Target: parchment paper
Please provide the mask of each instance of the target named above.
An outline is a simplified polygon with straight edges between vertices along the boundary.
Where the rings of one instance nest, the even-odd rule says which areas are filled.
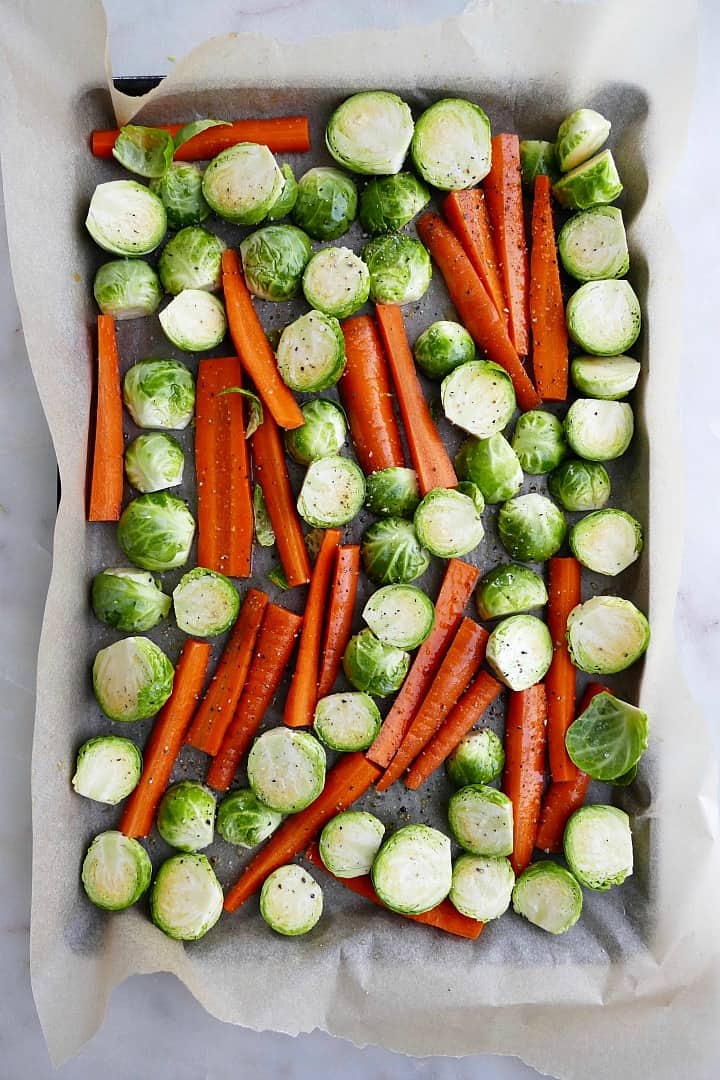
[[[644,304],[645,328],[639,355],[645,368],[632,455],[614,473],[614,499],[636,512],[647,527],[648,553],[617,589],[649,609],[654,638],[642,671],[627,674],[629,693],[642,672],[640,699],[652,718],[652,742],[638,781],[625,796],[633,821],[637,866],[633,879],[607,896],[586,892],[583,918],[570,934],[556,940],[509,915],[470,946],[370,908],[323,877],[327,914],[307,940],[282,941],[262,924],[252,901],[194,946],[171,942],[151,926],[142,907],[108,918],[84,902],[77,873],[85,846],[95,831],[115,826],[117,810],[91,807],[69,790],[76,745],[107,726],[92,698],[88,675],[90,657],[114,635],[91,624],[86,603],[90,574],[118,557],[111,526],[88,529],[84,521],[86,437],[93,357],[90,276],[99,259],[81,225],[93,185],[117,171],[91,159],[85,143],[90,128],[112,124],[104,70],[105,23],[99,2],[3,2],[2,164],[14,277],[29,354],[57,451],[63,490],[55,535],[54,565],[40,649],[33,771],[34,865],[31,961],[35,999],[53,1060],[63,1062],[99,1027],[110,990],[130,974],[160,970],[175,972],[210,1012],[234,1023],[294,1033],[319,1027],[362,1044],[376,1043],[414,1054],[516,1053],[538,1069],[563,1077],[683,1076],[714,1077],[720,1053],[718,1026],[720,937],[715,916],[720,883],[712,748],[707,728],[694,709],[676,663],[672,626],[681,545],[682,477],[674,403],[680,340],[678,258],[662,208],[662,191],[682,149],[692,77],[693,8],[644,0],[578,5],[525,2],[476,6],[459,19],[399,33],[362,32],[291,48],[257,36],[219,37],[194,50],[144,102],[112,93],[120,123],[141,110],[147,121],[207,114],[274,115],[296,108],[313,115],[315,150],[307,165],[323,159],[320,119],[346,92],[374,85],[402,90],[414,106],[449,89],[485,103],[496,131],[507,125],[525,135],[551,138],[560,119],[577,104],[598,105],[613,118],[613,145],[624,180],[634,283]],[[123,325],[120,341],[124,367],[144,355],[173,355],[158,330]],[[434,797],[403,795],[393,803],[367,798],[386,821],[434,819]],[[411,333],[444,312],[439,284],[422,316],[410,311]],[[218,846],[217,872],[225,885],[237,875],[239,859]],[[163,627],[153,635],[176,657],[178,632]],[[288,322],[292,308],[281,305],[275,319]],[[194,768],[194,758],[184,754],[178,772]],[[129,734],[142,742],[146,730],[138,724]],[[484,557],[494,558],[492,534]]]

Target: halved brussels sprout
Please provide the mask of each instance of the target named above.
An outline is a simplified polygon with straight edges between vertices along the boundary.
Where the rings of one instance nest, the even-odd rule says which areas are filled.
[[[552,638],[546,624],[536,617],[528,614],[518,614],[503,619],[491,633],[487,643],[486,660],[491,669],[510,689],[518,691],[527,689],[543,679],[549,668],[553,654]]]
[[[611,782],[625,777],[637,764],[647,746],[648,730],[648,717],[646,713],[609,693],[605,692],[594,696],[590,704],[569,727],[566,736],[567,752],[574,764],[594,779],[605,782]]]
[[[559,464],[567,452],[562,423],[551,413],[541,410],[532,410],[520,415],[513,434],[512,447],[524,472],[533,475],[541,475],[549,472]]]
[[[562,228],[558,236],[558,250],[562,264],[567,273],[582,282],[623,277],[629,269],[629,255],[626,235],[621,210],[615,207],[600,205],[572,215]]]
[[[378,697],[384,697],[394,693],[401,687],[408,670],[410,659],[409,653],[396,647],[382,643],[370,629],[365,629],[350,638],[343,657],[343,670],[348,680],[356,689]]]
[[[174,668],[165,653],[153,642],[142,636],[133,636],[116,641],[98,652],[94,660],[92,673],[95,696],[100,707],[107,717],[118,722],[134,722],[152,717],[160,710],[172,693],[174,676]]]
[[[412,516],[420,500],[419,486],[416,472],[411,468],[392,466],[370,474],[366,479],[366,506],[371,513],[381,517],[395,516],[399,517]]]
[[[285,445],[288,453],[293,460],[304,466],[320,458],[338,454],[345,442],[347,435],[347,423],[344,412],[335,402],[322,399],[315,399],[303,404],[301,408],[304,419],[304,425],[285,433]]]
[[[281,193],[267,214],[267,221],[274,222],[281,219],[290,214],[296,204],[298,193],[298,185],[291,166],[285,162],[280,168],[285,182]]]
[[[369,873],[385,834],[385,826],[375,815],[362,811],[345,811],[332,818],[323,828],[319,843],[319,853],[324,865],[336,877],[343,879],[359,877]]]
[[[164,490],[182,484],[184,468],[184,452],[179,442],[171,436],[158,432],[152,432],[136,437],[125,449],[125,473],[129,482],[142,493],[151,493]]]
[[[364,476],[358,465],[350,459],[332,455],[314,460],[309,466],[298,497],[297,506],[299,514],[308,524],[321,528],[339,527],[352,521],[362,508],[365,498],[365,485]]]
[[[149,188],[160,197],[166,210],[168,225],[172,230],[179,230],[185,227],[200,224],[210,215],[211,210],[202,193],[203,172],[197,165],[187,162],[173,162],[163,176],[152,181]]]
[[[594,890],[603,891],[613,886],[622,884],[633,872],[633,849],[629,818],[627,814],[614,806],[596,804],[582,807],[571,815],[566,826],[564,836],[564,852],[569,868],[579,883]]]
[[[250,292],[262,299],[276,302],[290,300],[300,294],[302,275],[312,253],[311,242],[306,233],[292,225],[270,225],[254,231],[239,244],[245,279]]]
[[[223,910],[223,890],[206,855],[185,853],[172,856],[164,862],[157,874],[150,896],[151,915],[153,923],[168,936],[176,940],[190,941],[200,939],[216,924]]]
[[[247,762],[248,783],[258,799],[267,806],[280,813],[295,813],[310,805],[322,792],[325,782],[326,759],[325,750],[319,741],[310,733],[279,726],[263,732],[255,741],[250,751]]]
[[[650,639],[650,629],[646,616],[630,601],[620,597],[598,595],[575,607],[568,618],[567,631],[568,646],[573,663],[582,670],[592,674],[613,674],[628,668],[646,652]]]
[[[278,369],[282,379],[290,388],[298,392],[317,392],[335,385],[342,375],[346,360],[344,336],[337,318],[316,309],[303,315],[285,328],[282,333],[276,351]]]
[[[565,433],[569,446],[579,457],[593,461],[609,461],[621,456],[628,448],[634,432],[634,416],[631,406],[623,402],[581,398],[572,403],[565,418]]]
[[[475,344],[471,336],[465,328],[458,323],[446,320],[440,320],[431,324],[417,339],[413,349],[415,361],[428,378],[442,380],[460,365],[473,361],[476,355]]]
[[[137,840],[125,836],[120,832],[111,830],[99,834],[90,844],[82,865],[82,883],[87,896],[93,904],[105,910],[114,911],[124,910],[134,904],[148,888],[152,875],[152,867],[148,854]]]
[[[76,793],[89,799],[114,806],[128,796],[136,787],[140,779],[143,763],[142,756],[137,746],[128,739],[116,736],[99,736],[86,741],[78,750],[75,773],[72,779],[72,786]]]
[[[172,137],[166,129],[128,124],[121,128],[112,149],[112,156],[129,171],[146,178],[161,177],[171,166],[175,149]]]
[[[496,789],[483,784],[471,784],[460,789],[451,796],[448,807],[448,818],[451,830],[458,843],[471,854],[497,857],[510,855],[513,849],[513,805],[508,796]]]
[[[467,495],[453,489],[436,488],[426,494],[416,509],[413,520],[418,540],[431,553],[443,558],[455,558],[474,550],[484,538],[484,529],[481,515],[472,499]]]
[[[566,174],[554,184],[552,190],[555,197],[562,206],[572,209],[586,209],[595,205],[611,203],[619,196],[623,188],[611,150],[605,150],[581,164]]]
[[[200,352],[209,350],[220,344],[226,334],[227,324],[224,306],[218,298],[204,290],[186,289],[177,295],[159,315],[160,324],[167,338],[179,349],[190,352]]]
[[[373,239],[364,248],[363,259],[368,267],[370,276],[370,298],[377,303],[390,304],[405,304],[419,300],[427,292],[432,276],[432,266],[429,254],[420,241],[400,233],[388,233]]]
[[[358,310],[368,299],[370,292],[370,273],[364,261],[350,249],[343,247],[328,247],[316,252],[307,264],[302,280],[303,292],[308,304],[327,315],[344,320]]]
[[[240,602],[238,593],[232,581],[219,572],[197,566],[182,577],[173,592],[173,603],[176,621],[180,630],[195,637],[212,637],[226,632],[234,623],[238,615]]]
[[[554,935],[562,934],[571,928],[578,920],[582,911],[583,898],[580,886],[569,871],[550,860],[541,860],[527,868],[518,879],[512,893],[513,910],[536,926]]]
[[[503,504],[498,513],[497,526],[501,542],[513,559],[542,562],[556,554],[563,544],[567,528],[566,520],[561,510],[549,499],[537,493],[528,493],[514,498]]]
[[[293,211],[293,221],[303,230],[316,240],[327,241],[336,239],[348,231],[357,214],[358,200],[357,186],[350,176],[333,167],[314,167],[304,174],[298,182],[297,197]]]
[[[639,362],[629,357],[621,356],[600,358],[583,356],[577,357],[571,362],[571,377],[573,384],[581,393],[593,398],[615,400],[625,397],[636,385],[640,374],[641,366]]]
[[[94,614],[99,620],[116,629],[132,633],[144,632],[155,626],[169,613],[171,601],[151,574],[133,567],[107,568],[92,579],[91,602]]]
[[[167,227],[166,211],[161,200],[145,186],[133,180],[117,180],[98,185],[92,196],[85,223],[89,233],[101,248],[113,254],[124,256],[140,256],[150,253],[163,241]]]
[[[589,514],[574,525],[569,534],[569,545],[576,558],[590,570],[610,576],[617,575],[637,560],[643,547],[642,529],[639,522],[627,512],[616,509],[606,509]]]
[[[462,788],[469,785],[488,784],[502,774],[505,761],[505,754],[502,741],[490,728],[485,728],[472,731],[463,738],[446,760],[445,765],[448,777],[454,788]]]
[[[222,279],[222,253],[227,248],[223,240],[204,228],[190,226],[182,229],[167,242],[159,258],[158,267],[161,282],[166,292],[176,295],[187,289],[215,292],[220,288]]]
[[[401,172],[393,175],[374,178],[368,182],[360,196],[360,221],[364,231],[372,234],[399,231],[413,219],[429,202],[430,194],[425,185],[410,172]]]
[[[194,415],[195,397],[195,386],[193,377],[188,368],[181,362],[169,359],[149,359],[139,361],[128,369],[123,382],[123,401],[137,427],[181,430],[187,427]]]
[[[473,187],[489,173],[491,164],[491,132],[489,119],[480,107],[464,99],[448,98],[437,101],[422,113],[416,124],[411,146],[412,158],[416,168],[427,182],[442,190],[455,190]]]
[[[331,154],[342,166],[361,174],[397,174],[402,167],[413,135],[414,126],[409,106],[397,95],[384,91],[365,91],[347,98],[333,113],[326,129],[326,145]]]
[[[466,854],[460,856],[454,864],[452,882],[449,898],[458,911],[470,918],[478,919],[484,923],[500,917],[509,907],[515,880],[515,875],[508,858],[493,858]]]
[[[435,611],[433,603],[427,595],[414,586],[406,584],[384,586],[371,595],[364,608],[362,617],[378,639],[386,644],[407,650],[416,649],[429,635],[435,622]]]
[[[221,217],[240,225],[254,225],[259,223],[275,205],[284,188],[285,179],[273,155],[266,146],[247,142],[236,144],[220,152],[209,164],[203,177],[203,194],[210,207]]]
[[[641,313],[638,299],[629,283],[625,280],[586,281],[569,299],[566,312],[568,331],[574,342],[591,355],[614,356],[621,354],[637,340],[641,326]]]
[[[547,590],[541,577],[535,571],[519,563],[500,564],[489,571],[482,577],[476,593],[476,601],[479,615],[484,620],[522,613],[546,605],[548,597]]]
[[[516,407],[516,398],[511,379],[500,366],[488,361],[479,360],[460,365],[443,380],[441,387],[441,401],[447,419],[477,438],[484,439],[502,431],[511,419]]]
[[[419,542],[414,527],[411,523],[400,518],[389,517],[372,525],[363,534],[361,549],[364,568],[370,580],[381,585],[410,582],[421,576],[428,568],[430,561],[430,554]]]
[[[129,503],[120,518],[117,531],[117,538],[120,548],[131,561],[143,569],[161,573],[184,565],[188,560],[195,530],[195,520],[183,501],[169,494],[159,492],[140,496]]]
[[[213,841],[216,803],[214,794],[200,782],[189,780],[183,780],[169,787],[160,801],[157,814],[157,829],[164,840],[171,846],[185,852],[195,852],[210,845]]]
[[[456,491],[471,499],[478,513],[482,514],[486,506],[484,497],[481,491],[477,485],[470,481],[461,481],[457,483]]]
[[[323,895],[321,887],[307,871],[297,865],[289,864],[277,869],[267,877],[262,887],[260,897],[260,914],[269,927],[277,932],[286,936],[298,936],[309,932],[317,923],[322,915],[323,905]]]
[[[420,824],[412,824],[400,828],[382,846],[372,866],[373,885],[382,903],[391,910],[403,914],[420,914],[437,906],[449,893],[452,881],[451,844],[449,838],[434,828]]]
[[[220,804],[217,814],[216,827],[219,834],[226,842],[242,848],[254,848],[272,835],[282,821],[282,814],[268,807],[249,789],[240,789],[229,794]]]
[[[458,476],[463,480],[472,482],[480,489],[486,502],[491,504],[506,501],[518,493],[523,484],[523,472],[516,453],[502,434],[498,433],[487,438],[470,437],[463,443],[455,459],[455,467]]]
[[[602,464],[598,462],[571,459],[563,462],[552,472],[548,480],[549,491],[553,498],[569,511],[584,511],[600,509],[606,504],[611,492],[611,484],[607,471]]]
[[[101,265],[95,275],[93,289],[95,299],[102,313],[113,316],[118,321],[133,319],[153,314],[158,308],[162,298],[162,290],[155,270],[147,263],[140,259],[125,258],[110,261]]]
[[[366,749],[371,745],[378,733],[381,723],[381,715],[373,700],[368,694],[361,692],[343,692],[325,696],[318,701],[314,715],[313,730],[323,743],[331,749],[343,752],[352,752]]]
[[[562,122],[558,130],[555,147],[558,164],[563,173],[575,168],[596,153],[608,138],[612,123],[595,110],[583,108],[575,111]]]
[[[541,140],[521,140],[519,145],[522,185],[531,191],[534,189],[535,178],[539,175],[549,175],[552,184],[560,178],[560,172],[554,143]]]

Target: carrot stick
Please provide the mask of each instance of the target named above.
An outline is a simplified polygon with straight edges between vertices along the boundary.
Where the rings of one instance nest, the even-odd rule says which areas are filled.
[[[419,218],[416,224],[418,234],[442,273],[450,298],[467,330],[487,357],[504,368],[512,380],[519,406],[524,411],[536,408],[542,403],[521,361],[502,320],[457,237],[438,215],[427,213]]]
[[[348,417],[352,438],[360,465],[366,474],[389,467],[406,465],[399,428],[393,411],[391,386],[384,354],[374,322],[369,316],[359,316],[342,322],[346,351],[346,365],[339,386],[340,395]]]
[[[509,857],[515,873],[519,874],[529,865],[535,844],[544,782],[544,769],[546,742],[545,726],[547,713],[545,689],[541,682],[523,691],[511,691],[505,731],[505,767],[503,777],[503,790],[513,803],[514,835],[513,854]]]
[[[237,620],[231,632],[212,679],[196,713],[187,735],[186,742],[192,746],[214,756],[219,750],[246,681],[260,627],[268,601],[267,595],[259,590],[248,589]]]
[[[203,688],[211,650],[209,643],[186,639],[176,667],[172,694],[157,716],[143,752],[143,771],[138,785],[125,803],[119,828],[126,836],[135,838],[147,836],[151,831],[158,804],[168,783],[185,735]]]
[[[402,311],[398,305],[376,304],[376,317],[392,377],[413,465],[417,474],[420,491],[423,496],[434,488],[454,488],[457,484],[457,478],[453,465],[432,418],[419,380],[407,337]]]
[[[448,563],[440,590],[435,603],[435,621],[432,631],[420,648],[400,691],[375,740],[366,753],[367,758],[381,767],[387,767],[398,749],[409,725],[428,691],[446,652],[460,625],[466,605],[480,576],[480,571],[475,567],[460,560],[451,559]]]
[[[476,674],[484,656],[488,634],[486,630],[469,618],[464,618],[421,706],[408,728],[398,750],[377,786],[378,791],[385,791],[418,756],[437,732]]]
[[[265,612],[245,685],[219,751],[212,761],[207,776],[208,786],[224,792],[230,787],[241,759],[250,746],[276,691],[289,662],[302,624],[302,617],[274,604],[269,604]]]
[[[123,457],[124,449],[121,387],[120,382],[119,357],[113,316],[99,315],[97,319],[98,343],[97,368],[97,389],[94,444],[88,517],[87,521],[116,521],[120,518],[123,488]]]
[[[509,314],[505,298],[485,196],[481,187],[450,192],[443,201],[442,208],[446,219],[458,238],[506,327],[509,325]]]
[[[288,817],[267,843],[242,872],[238,881],[226,894],[224,903],[225,911],[235,911],[255,892],[259,889],[269,874],[301,853],[329,819],[349,806],[363,795],[380,774],[380,770],[366,759],[361,752],[343,755],[327,775],[325,786],[319,797],[305,809]]]
[[[487,208],[494,235],[503,283],[503,290],[509,313],[510,338],[518,354],[525,357],[529,352],[528,261],[525,234],[518,135],[500,134],[492,138],[492,161],[491,170],[483,182]]]
[[[405,784],[409,789],[416,790],[421,787],[433,772],[444,762],[502,690],[502,684],[482,670],[451,711],[435,735],[416,759],[405,777]]]
[[[550,193],[551,185],[549,176],[539,175],[535,181],[532,221],[532,243],[530,263],[530,279],[529,300],[533,347],[533,370],[537,389],[543,400],[566,401],[568,388],[568,337],[558,263]]]
[[[289,586],[293,587],[305,584],[310,580],[311,567],[294,497],[290,485],[283,446],[277,424],[270,413],[266,410],[263,421],[251,438],[252,454],[256,478],[262,489],[273,530],[280,559]]]
[[[456,936],[474,940],[478,938],[484,927],[483,923],[463,915],[446,899],[434,908],[420,915],[405,915],[401,917],[440,929]],[[375,891],[370,874],[352,878],[338,878],[329,871],[322,861],[317,843],[313,842],[304,853],[307,860],[312,864],[321,869],[354,893],[388,910]]]
[[[359,578],[360,558],[360,548],[357,544],[338,548],[333,578],[330,589],[330,599],[321,657],[317,691],[318,700],[330,693],[339,672],[344,652],[350,638]]]
[[[310,150],[310,134],[308,118],[301,116],[267,119],[255,119],[237,120],[226,126],[220,126],[208,129],[196,135],[181,146],[175,153],[175,161],[200,161],[210,159],[226,148],[241,142],[253,142],[265,145],[274,153],[304,152]],[[91,135],[91,149],[94,156],[109,159],[119,133],[118,129],[104,130],[94,130]],[[181,124],[155,125],[174,135],[185,125]]]
[[[285,704],[284,723],[291,727],[310,727],[313,723],[314,713],[318,698],[318,682],[323,621],[337,549],[342,538],[342,531],[338,529],[327,529],[324,535],[312,573],[306,602],[304,618],[295,670]]]
[[[241,362],[252,379],[261,398],[279,426],[286,429],[293,429],[303,425],[304,417],[296,400],[279,375],[275,357],[256,312],[242,274],[238,253],[233,249],[226,249],[222,255],[222,273],[226,312],[231,336]]]
[[[549,562],[547,622],[553,643],[553,658],[545,680],[548,713],[547,734],[550,771],[553,781],[570,781],[576,779],[578,770],[569,757],[565,745],[566,730],[575,717],[576,670],[570,659],[566,638],[568,615],[581,601],[581,566],[574,557],[552,557]]]

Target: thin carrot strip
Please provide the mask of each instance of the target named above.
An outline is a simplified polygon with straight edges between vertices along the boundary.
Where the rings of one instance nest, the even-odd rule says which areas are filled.
[[[505,299],[492,230],[483,189],[478,187],[449,193],[443,201],[442,208],[446,219],[458,238],[506,327],[509,325],[509,314]]]
[[[122,398],[120,380],[119,357],[113,316],[99,315],[97,319],[98,344],[97,357],[97,386],[94,445],[87,521],[116,521],[120,518],[123,488],[123,460],[124,448],[122,418]]]
[[[344,652],[350,638],[359,578],[360,558],[360,548],[357,544],[338,547],[333,578],[330,590],[330,599],[321,657],[317,691],[318,700],[330,693],[339,672]]]
[[[338,389],[348,417],[352,438],[360,465],[366,474],[386,468],[405,466],[405,460],[399,428],[393,411],[391,386],[384,354],[374,321],[368,316],[358,316],[342,323],[346,352],[346,365]]]
[[[487,207],[494,234],[503,282],[503,290],[509,313],[510,338],[518,354],[525,357],[529,352],[528,261],[525,234],[519,147],[519,137],[514,134],[499,134],[492,138],[492,161],[491,170],[483,182]]]
[[[568,388],[568,337],[558,262],[551,201],[551,184],[549,176],[539,175],[535,181],[532,221],[532,246],[531,250],[529,303],[533,348],[533,370],[536,387],[543,400],[566,401]]]
[[[515,873],[520,874],[530,863],[536,839],[544,781],[544,770],[546,743],[545,727],[547,712],[545,687],[540,683],[522,691],[511,691],[505,731],[505,767],[503,777],[503,790],[513,803],[513,829],[514,837],[513,852],[510,858]]]
[[[197,161],[208,160],[226,148],[241,142],[251,142],[265,145],[274,153],[286,153],[305,152],[310,149],[310,133],[308,117],[295,116],[266,119],[255,119],[237,120],[229,124],[208,129],[196,135],[181,146],[175,153],[175,161]],[[94,156],[102,158],[111,158],[113,148],[119,134],[119,129],[94,130],[91,134],[91,149]],[[174,135],[185,125],[181,124],[155,125]]]
[[[549,560],[547,622],[553,644],[553,658],[545,680],[548,713],[547,734],[550,771],[553,781],[570,781],[576,779],[578,770],[569,757],[565,745],[565,737],[567,729],[574,719],[576,684],[576,670],[570,659],[566,638],[568,615],[581,601],[581,565],[574,557],[554,557]]]

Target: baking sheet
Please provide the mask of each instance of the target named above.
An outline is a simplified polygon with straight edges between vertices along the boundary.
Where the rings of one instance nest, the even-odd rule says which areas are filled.
[[[143,102],[112,93],[121,123],[141,107],[148,122],[202,115],[268,115],[309,110],[314,123],[313,158],[290,159],[302,169],[323,161],[322,121],[334,103],[356,88],[375,85],[399,89],[417,108],[448,89],[482,101],[496,129],[550,138],[562,116],[579,103],[597,106],[614,120],[612,144],[627,186],[624,202],[631,248],[632,276],[646,315],[640,353],[646,375],[636,408],[639,428],[629,458],[614,467],[614,504],[632,509],[647,527],[648,553],[612,585],[649,609],[654,637],[643,671],[640,703],[651,713],[652,742],[638,783],[625,795],[634,819],[637,871],[629,883],[605,896],[586,892],[584,917],[568,936],[555,940],[510,915],[491,927],[471,946],[376,911],[318,872],[327,895],[326,914],[312,936],[289,944],[265,928],[252,901],[194,946],[171,942],[150,926],[142,906],[113,919],[84,902],[77,875],[89,837],[117,821],[117,811],[79,800],[69,787],[74,750],[87,736],[108,728],[92,697],[87,670],[94,651],[117,636],[87,617],[87,583],[97,568],[119,560],[112,526],[84,526],[83,508],[87,420],[94,316],[88,284],[100,257],[81,228],[87,201],[97,181],[118,175],[117,166],[93,161],[85,148],[88,130],[112,123],[103,75],[104,22],[100,5],[73,0],[61,10],[36,0],[10,15],[3,99],[3,168],[14,275],[30,356],[55,443],[64,487],[55,538],[54,568],[40,651],[33,773],[34,830],[33,985],[49,1047],[56,1062],[70,1056],[99,1025],[110,989],[132,972],[174,971],[211,1012],[235,1023],[293,1033],[318,1026],[361,1043],[374,1042],[415,1054],[496,1051],[515,1054],[555,1075],[596,1077],[635,1069],[673,1077],[690,1043],[709,1042],[706,1021],[718,1004],[718,936],[712,910],[719,880],[714,809],[714,771],[707,729],[693,710],[674,658],[672,619],[679,558],[680,499],[681,467],[670,419],[679,333],[673,299],[678,293],[677,258],[661,206],[661,194],[684,137],[692,64],[692,10],[642,2],[574,5],[517,3],[500,10],[480,4],[458,19],[397,34],[366,32],[292,49],[256,36],[227,35],[197,49]],[[123,367],[145,355],[174,355],[155,321],[119,326]],[[438,798],[404,792],[365,800],[385,820],[433,820]],[[433,319],[447,314],[447,299],[438,281],[422,311],[408,309],[411,338]],[[234,879],[240,862],[225,845],[216,845],[217,871],[224,885]],[[267,327],[290,321],[294,305],[259,305]],[[151,633],[175,659],[180,635],[168,626]],[[640,668],[614,684],[633,694]],[[256,584],[265,585],[266,553],[256,560]],[[192,770],[196,760],[185,750],[178,770]],[[290,592],[281,601],[297,608],[303,595]],[[647,430],[660,431],[648,460]],[[129,734],[143,739],[147,725],[135,725]],[[492,534],[483,559],[494,562]]]

